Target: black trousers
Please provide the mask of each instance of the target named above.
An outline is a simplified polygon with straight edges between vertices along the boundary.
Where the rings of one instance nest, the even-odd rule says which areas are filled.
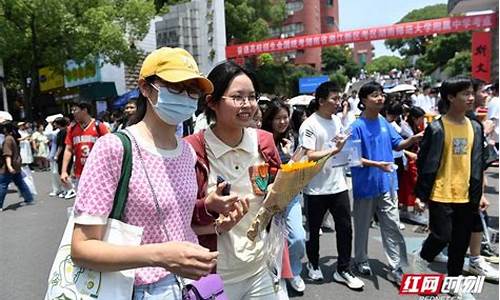
[[[473,228],[474,212],[473,206],[469,203],[442,203],[433,201],[429,201],[429,220],[430,234],[424,242],[420,255],[424,259],[430,262],[434,260],[434,257],[438,254],[448,245],[448,262],[447,267],[449,276],[457,276],[462,275],[465,254],[469,245],[471,233]]]
[[[352,249],[352,228],[351,213],[348,191],[335,194],[321,195],[304,195],[305,202],[307,203],[306,208],[309,235],[309,239],[306,243],[306,251],[309,262],[317,269],[319,262],[319,231],[325,214],[328,209],[331,213],[334,219],[337,245],[338,258],[337,265],[337,271],[343,271],[349,269]]]

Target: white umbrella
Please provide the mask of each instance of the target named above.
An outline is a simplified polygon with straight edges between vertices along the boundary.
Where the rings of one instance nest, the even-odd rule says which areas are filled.
[[[386,90],[386,93],[392,93],[408,91],[415,91],[416,89],[417,88],[412,85],[408,84],[400,84],[392,88]]]
[[[13,119],[12,115],[9,112],[5,111],[0,111],[0,123],[4,122],[5,121],[12,121]]]
[[[311,100],[315,98],[314,96],[308,95],[301,95],[297,96],[288,100],[288,104],[291,106],[300,105],[308,106],[311,101]]]
[[[258,102],[263,101],[269,101],[270,102],[271,101],[268,97],[264,96],[260,96],[258,100]]]
[[[53,115],[47,116],[45,120],[49,123],[50,123],[57,119],[58,118],[63,117],[63,115],[61,114],[57,114]]]

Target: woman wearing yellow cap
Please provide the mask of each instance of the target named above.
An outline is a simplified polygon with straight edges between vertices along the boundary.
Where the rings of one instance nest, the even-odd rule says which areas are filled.
[[[177,48],[162,48],[152,52],[144,61],[140,72],[139,87],[141,94],[137,102],[137,113],[125,131],[132,142],[133,167],[123,221],[143,228],[141,246],[115,246],[102,241],[108,217],[112,208],[114,196],[120,176],[123,147],[118,136],[109,134],[100,138],[95,145],[87,161],[80,181],[80,185],[74,208],[75,222],[71,255],[76,264],[98,271],[113,271],[136,268],[135,277],[134,299],[150,299],[151,295],[165,299],[180,299],[180,290],[172,273],[191,279],[197,279],[209,273],[214,268],[218,254],[198,245],[197,235],[191,227],[191,221],[196,202],[197,184],[194,168],[196,160],[194,151],[187,143],[175,136],[176,125],[190,118],[197,107],[197,100],[202,95],[213,91],[212,83],[200,74],[196,62],[187,51]],[[230,206],[221,203],[210,208],[225,214],[231,210]],[[212,225],[207,228],[197,227],[205,232],[216,232]]]

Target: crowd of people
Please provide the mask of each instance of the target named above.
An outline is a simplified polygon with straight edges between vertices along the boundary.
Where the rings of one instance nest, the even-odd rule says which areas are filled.
[[[214,272],[221,275],[228,299],[286,299],[285,278],[293,290],[300,293],[307,289],[302,274],[314,281],[324,280],[319,255],[321,228],[328,212],[333,216],[338,256],[333,280],[356,290],[363,289],[365,279],[373,274],[368,255],[369,228],[378,223],[388,267],[386,278],[399,286],[405,272],[427,273],[427,263],[438,260],[447,262],[448,275],[457,276],[466,271],[498,282],[498,270],[489,265],[483,256],[496,254],[482,247],[481,215],[486,215],[488,203],[483,194],[484,172],[490,162],[487,154],[498,153],[498,82],[491,85],[466,77],[449,78],[437,89],[423,84],[421,93],[387,94],[380,82],[370,81],[348,95],[343,88],[329,81],[319,85],[309,106],[289,106],[284,98],[277,96],[270,101],[259,101],[259,87],[254,74],[232,61],[219,64],[204,78],[189,52],[178,48],[162,48],[152,52],[143,62],[138,83],[140,95],[126,104],[123,116],[111,122],[91,118],[89,103],[74,103],[71,109],[71,121],[64,117],[57,118],[45,126],[20,123],[17,131],[12,123],[3,124],[4,136],[0,189],[1,205],[10,180],[18,186],[26,203],[33,203],[33,198],[20,173],[21,166],[35,164],[39,170],[50,169],[53,175],[51,196],[76,197],[74,208],[75,219],[71,255],[76,264],[99,271],[114,271],[136,268],[134,299],[182,299],[178,277],[194,280]],[[286,225],[286,246],[283,253],[281,281],[276,282],[268,266],[267,230],[254,242],[249,240],[246,233],[261,205],[280,165],[297,159],[298,150],[302,150],[305,160],[316,161],[328,155],[332,156],[323,168],[289,204],[282,216]],[[144,228],[141,246],[116,246],[102,241],[120,178],[124,148],[116,135],[107,133],[124,132],[132,142],[133,167],[123,221]],[[408,258],[401,219],[428,226],[429,235],[419,250]],[[335,157],[354,144],[359,145],[361,157],[356,166]],[[464,257],[470,245],[470,260],[464,267]],[[429,219],[422,213],[428,207]],[[302,272],[304,257],[306,272]]]

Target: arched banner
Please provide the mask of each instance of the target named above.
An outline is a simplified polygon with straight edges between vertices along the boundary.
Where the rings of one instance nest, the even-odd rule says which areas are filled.
[[[452,17],[396,24],[382,27],[375,27],[356,30],[299,36],[285,39],[273,39],[229,46],[226,47],[226,55],[227,59],[242,57],[255,56],[263,53],[291,51],[300,49],[338,45],[357,42],[376,40],[409,38],[428,35],[477,30],[496,27],[497,13],[479,15]]]

